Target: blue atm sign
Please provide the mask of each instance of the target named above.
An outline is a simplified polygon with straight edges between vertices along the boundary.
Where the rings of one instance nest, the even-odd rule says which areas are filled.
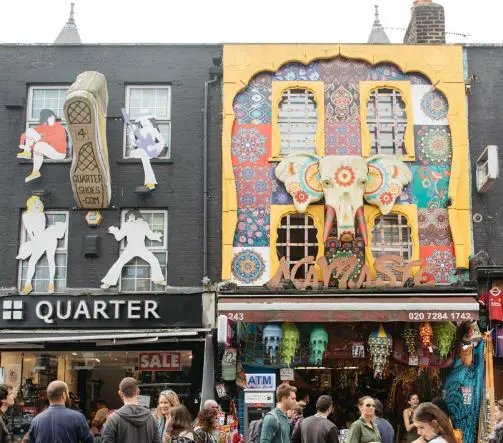
[[[276,374],[246,374],[247,390],[276,390]]]

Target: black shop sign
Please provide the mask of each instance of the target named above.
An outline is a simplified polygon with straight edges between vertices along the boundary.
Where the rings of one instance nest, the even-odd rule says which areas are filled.
[[[46,328],[156,328],[191,327],[200,327],[202,323],[202,298],[200,294],[158,295],[88,296],[51,295],[13,296],[0,298],[0,328],[9,329]]]

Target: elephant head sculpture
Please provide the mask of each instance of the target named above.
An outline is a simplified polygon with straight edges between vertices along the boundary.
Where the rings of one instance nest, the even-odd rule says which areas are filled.
[[[397,198],[401,194],[403,187],[412,180],[412,172],[398,157],[389,155],[376,155],[366,160],[358,156],[347,156],[329,155],[321,158],[310,153],[298,153],[289,156],[278,164],[275,170],[276,177],[285,184],[286,190],[292,196],[296,209],[303,214],[310,204],[325,198],[326,212],[323,240],[326,242],[333,228],[334,221],[337,217],[337,233],[340,240],[349,240],[355,238],[355,217],[365,244],[367,246],[367,236],[365,220],[363,212],[363,197],[370,204],[378,206],[382,214],[389,214]]]

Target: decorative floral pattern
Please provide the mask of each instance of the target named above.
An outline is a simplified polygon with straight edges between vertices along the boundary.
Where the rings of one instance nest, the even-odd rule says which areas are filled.
[[[433,90],[424,95],[421,101],[421,107],[423,111],[426,115],[434,120],[439,120],[443,119],[447,117],[448,111],[448,103],[444,95],[437,90]]]
[[[238,209],[238,217],[234,240],[234,247],[254,247],[269,246],[270,237],[270,221],[269,206],[268,208],[261,206],[255,209]]]
[[[340,85],[333,88],[329,91],[326,90],[325,95],[325,100],[326,104],[325,109],[325,119],[329,122],[346,122],[355,123],[360,121],[359,106],[359,88],[353,84],[346,85]]]
[[[234,167],[234,172],[239,205],[241,209],[248,208],[254,208],[260,206],[268,207],[271,203],[272,185],[272,166],[253,166],[242,167]]]
[[[326,155],[361,155],[361,130],[359,125],[347,123],[325,123],[325,145]]]
[[[266,270],[266,265],[263,256],[255,249],[244,249],[234,254],[234,256],[231,264],[232,274],[237,281],[248,285],[258,282]],[[268,248],[266,248],[267,252]]]
[[[283,183],[275,178],[272,183],[272,204],[277,205],[288,205],[293,204],[293,200],[290,194],[287,192]]]
[[[430,265],[434,268],[429,272],[424,274],[431,276],[436,283],[449,283],[456,280],[456,274],[455,254],[452,246],[420,246],[420,256],[422,261],[426,264]]]
[[[452,145],[449,127],[445,126],[415,126],[415,132],[416,148],[418,159],[426,165],[441,165],[450,164],[452,155]]]
[[[339,259],[346,261],[353,257],[357,257],[357,265],[349,278],[351,280],[357,280],[359,276],[365,261],[364,247],[362,241],[341,242],[335,237],[329,237],[325,245],[325,255],[329,263],[332,263],[334,260]],[[335,278],[336,270],[334,270],[330,279],[329,286],[337,286],[337,281]]]
[[[272,75],[268,73],[261,73],[253,78],[245,89],[236,96],[234,103],[234,110],[237,122],[243,124],[264,124],[271,123],[271,93]]]
[[[270,151],[271,125],[235,125],[232,138],[232,146],[231,151],[234,165],[248,164],[253,163],[266,164],[270,155]]]
[[[292,63],[288,63],[284,65],[278,70],[274,76],[274,80],[293,81],[320,81],[319,62],[313,62],[306,66],[300,63],[294,62]]]
[[[403,73],[399,69],[396,65],[389,63],[382,63],[377,65],[369,67],[369,79],[373,81],[392,80],[407,80],[407,76]]]
[[[424,246],[437,245],[447,246],[452,244],[452,241],[449,224],[448,213],[447,209],[437,208],[431,209],[419,209],[418,212],[419,236],[420,244]]]
[[[351,166],[341,166],[335,171],[334,178],[335,182],[340,186],[346,187],[350,186],[354,183],[355,179],[355,174]]]
[[[446,204],[448,199],[448,191],[450,172],[450,168],[445,166],[410,166],[413,173],[411,188],[412,202],[416,204],[420,208],[446,208]]]
[[[420,73],[409,73],[407,76],[407,80],[408,80],[414,85],[429,85],[432,83],[431,82],[427,77]]]

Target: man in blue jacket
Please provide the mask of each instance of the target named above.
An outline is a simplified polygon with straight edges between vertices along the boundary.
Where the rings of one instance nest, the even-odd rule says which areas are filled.
[[[68,386],[62,381],[57,380],[50,383],[47,389],[47,394],[50,405],[48,409],[38,415],[33,420],[29,432],[29,437],[30,443],[93,443],[93,437],[85,418],[82,413],[66,408],[65,404],[69,398]]]

